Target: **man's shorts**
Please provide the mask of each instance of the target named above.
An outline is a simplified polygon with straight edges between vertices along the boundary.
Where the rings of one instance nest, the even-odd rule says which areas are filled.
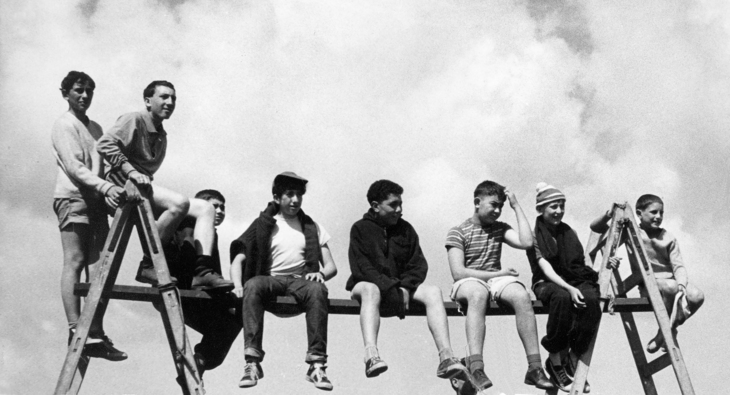
[[[499,303],[503,291],[506,286],[512,283],[517,283],[525,287],[515,276],[501,276],[492,278],[486,282],[482,280],[473,277],[465,278],[454,283],[450,293],[450,298],[459,305],[459,311],[465,314],[467,308],[466,304],[458,301],[456,297],[458,289],[466,282],[474,281],[483,286],[487,291],[490,296],[489,300]]]
[[[58,219],[59,225],[59,229],[63,230],[67,226],[72,223],[100,226],[105,226],[108,230],[108,223],[105,204],[102,202],[96,202],[90,206],[85,199],[79,198],[54,198],[53,207]]]

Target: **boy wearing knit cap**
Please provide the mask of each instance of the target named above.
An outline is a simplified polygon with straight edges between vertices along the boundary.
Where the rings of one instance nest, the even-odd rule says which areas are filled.
[[[543,389],[555,388],[543,371],[538,342],[536,322],[530,296],[524,285],[517,280],[518,272],[512,268],[503,268],[501,264],[501,250],[503,242],[512,247],[524,250],[532,246],[533,237],[527,220],[514,194],[504,187],[492,181],[484,181],[478,185],[474,192],[474,211],[471,217],[449,231],[446,242],[450,267],[454,281],[450,297],[460,305],[462,312],[466,309],[466,333],[469,351],[466,362],[480,391],[493,385],[484,372],[483,351],[485,336],[485,314],[490,300],[509,306],[515,311],[517,330],[527,355],[528,369],[524,383]],[[517,218],[517,230],[498,220],[507,199]]]
[[[562,192],[550,185],[540,182],[537,186],[536,209],[540,214],[536,219],[533,245],[527,252],[533,274],[533,290],[536,296],[549,311],[546,334],[540,342],[550,354],[545,366],[554,384],[566,392],[570,390],[579,357],[587,350],[600,322],[601,314],[599,302],[598,273],[585,264],[584,249],[575,231],[562,221],[565,211],[566,198]],[[618,267],[618,258],[613,257],[609,263],[609,268]],[[584,392],[590,392],[590,385],[586,382]]]
[[[665,305],[668,313],[672,318],[672,332],[676,337],[677,327],[682,324],[701,307],[704,301],[704,293],[693,284],[688,282],[687,274],[676,238],[661,226],[664,215],[664,203],[660,197],[650,194],[644,194],[637,200],[635,209],[639,219],[640,235]],[[591,229],[595,232],[602,233],[608,229],[611,216],[610,210],[592,222]],[[648,353],[654,353],[661,349],[666,353],[666,344],[660,329],[647,346]]]

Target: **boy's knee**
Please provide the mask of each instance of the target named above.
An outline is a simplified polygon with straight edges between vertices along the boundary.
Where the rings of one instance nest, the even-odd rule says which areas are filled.
[[[417,289],[418,293],[422,294],[423,303],[427,305],[439,303],[443,303],[443,297],[441,292],[439,288],[433,285],[425,285],[421,284]]]
[[[249,295],[258,294],[265,290],[268,285],[265,276],[256,276],[246,281],[243,285],[243,290],[244,296]]]
[[[381,295],[380,290],[375,284],[367,282],[358,283],[359,289],[359,295],[363,303],[374,303],[379,304],[381,299]]]
[[[660,291],[663,295],[671,296],[673,297],[678,291],[678,283],[673,279],[657,279],[657,284]]]
[[[687,297],[688,301],[692,306],[696,306],[695,309],[703,304],[705,297],[703,292],[699,289],[695,287],[687,288]]]
[[[469,293],[466,298],[467,303],[469,308],[480,308],[485,307],[488,302],[489,294],[487,290],[482,288],[479,288],[474,291]]]
[[[306,291],[311,297],[320,298],[328,298],[328,289],[325,284],[319,282],[313,281],[307,281],[308,283],[306,287]]]

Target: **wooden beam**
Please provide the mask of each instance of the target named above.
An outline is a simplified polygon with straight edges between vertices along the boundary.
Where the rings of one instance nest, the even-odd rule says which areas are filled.
[[[130,301],[161,302],[159,291],[155,287],[141,286],[116,285],[112,288],[110,298]],[[625,312],[652,312],[651,305],[646,298],[616,298],[614,305],[614,311],[618,313]],[[360,306],[358,302],[350,299],[329,299],[330,314],[359,315]],[[203,291],[189,290],[179,290],[181,298],[219,300],[233,307],[238,305],[237,298],[230,293],[218,296],[212,296]],[[275,303],[271,305],[269,311],[278,314],[300,314],[293,297],[278,297]],[[514,315],[512,310],[492,302],[485,315]],[[406,315],[410,316],[425,316],[425,306],[416,303],[412,305]],[[448,316],[462,316],[457,307],[456,303],[451,301],[444,301]],[[78,296],[86,296],[89,288],[89,283],[81,283],[76,285],[74,293]],[[533,301],[533,307],[536,314],[548,314],[547,310],[540,301]],[[604,312],[608,312],[607,306]]]

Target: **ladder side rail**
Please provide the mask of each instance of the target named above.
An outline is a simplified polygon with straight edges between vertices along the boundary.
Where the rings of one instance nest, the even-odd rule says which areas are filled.
[[[653,373],[650,369],[643,348],[642,343],[634,317],[632,312],[622,312],[620,315],[624,329],[640,379],[645,395],[658,395],[655,383],[652,377]],[[639,283],[643,282],[643,277],[633,271],[636,265],[630,265],[632,269],[632,274],[624,280],[620,275],[618,269],[614,269],[614,274],[611,283],[615,296],[626,297],[629,290],[630,290]]]
[[[121,263],[132,229],[133,223],[129,219],[133,208],[132,204],[126,204],[122,207],[117,209],[111,230],[105,242],[103,257],[93,275],[88,295],[85,301],[78,325],[68,350],[54,394],[58,395],[77,394],[82,381],[74,383],[79,364],[91,324],[96,317],[100,303],[104,306],[108,299]]]
[[[614,255],[621,239],[621,231],[618,218],[623,209],[615,203],[612,209],[614,213],[610,225],[602,252],[602,256],[601,265],[598,272],[599,276],[598,283],[600,291],[600,308],[602,312],[605,308],[608,297],[608,290],[611,280],[611,271],[607,269],[607,264],[610,257]],[[597,328],[587,350],[580,356],[573,383],[569,393],[572,395],[582,395],[589,369],[600,325]]]
[[[642,271],[644,279],[644,284],[649,297],[650,303],[654,306],[655,315],[661,331],[665,339],[666,344],[680,389],[683,395],[690,395],[694,394],[694,390],[680,350],[676,343],[672,333],[671,325],[667,311],[662,298],[642,241],[640,238],[640,233],[639,228],[633,215],[627,216],[630,237],[627,246],[629,250],[633,250],[635,258],[640,261],[638,266]],[[632,208],[627,204],[627,211]]]
[[[159,284],[158,288],[164,307],[161,311],[162,318],[172,355],[179,376],[184,378],[188,393],[192,395],[204,395],[205,391],[193,354],[193,349],[186,333],[183,314],[179,293],[176,287],[172,284],[168,266],[162,248],[157,228],[155,224],[151,206],[148,197],[143,195],[142,204],[138,205],[139,221],[138,232],[143,243],[147,244],[148,250],[156,271]],[[182,393],[186,393],[184,388]]]

